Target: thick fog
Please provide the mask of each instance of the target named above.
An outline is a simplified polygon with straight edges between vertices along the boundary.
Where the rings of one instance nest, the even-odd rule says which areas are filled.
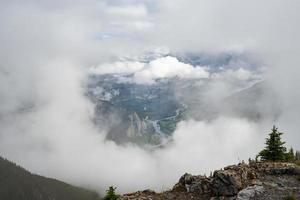
[[[264,145],[264,138],[273,124],[279,126],[279,130],[286,133],[284,137],[288,147],[292,146],[299,150],[300,99],[299,84],[300,70],[299,66],[300,2],[295,0],[240,1],[232,0],[222,2],[213,0],[176,0],[172,1],[162,0],[153,1],[119,0],[34,1],[0,0],[0,154],[33,172],[97,190],[101,192],[110,185],[115,185],[120,193],[150,188],[160,191],[171,187],[185,171],[196,174],[205,173],[255,156]],[[241,68],[214,75],[210,74],[204,65],[197,69],[172,57],[167,57],[153,61],[146,66],[138,61],[123,61],[134,56],[157,48],[167,49],[173,52],[247,52],[259,60],[262,68],[258,78],[266,81],[275,92],[278,98],[281,114],[276,120],[250,121],[245,118],[230,117],[221,115],[210,121],[189,120],[180,122],[173,136],[173,141],[163,148],[148,151],[131,144],[120,146],[111,141],[105,141],[105,126],[101,132],[96,128],[92,121],[95,106],[85,94],[85,86],[90,72],[107,73],[116,70],[124,73],[135,72],[134,81],[150,84],[156,78],[162,78],[180,75],[184,78],[214,78],[209,95],[210,99],[223,98],[233,82],[228,80],[243,80],[258,75]]]

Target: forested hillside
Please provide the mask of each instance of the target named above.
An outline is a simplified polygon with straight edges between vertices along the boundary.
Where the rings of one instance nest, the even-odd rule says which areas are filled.
[[[31,173],[27,171],[21,167],[1,157],[0,158],[0,199],[7,200],[43,200],[47,199],[64,200],[94,200],[99,199],[98,194],[94,192],[89,191],[85,189],[73,186],[57,180],[36,175]]]

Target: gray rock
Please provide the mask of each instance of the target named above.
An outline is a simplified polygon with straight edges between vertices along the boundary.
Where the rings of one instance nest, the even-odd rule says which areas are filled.
[[[194,177],[190,174],[186,173],[184,175],[180,177],[179,182],[181,185],[185,186],[187,183],[188,185],[192,184],[193,180],[194,182]]]
[[[255,198],[256,195],[262,193],[264,191],[264,187],[263,186],[255,185],[254,186],[250,186],[242,190],[238,193],[237,198],[236,200],[249,200],[253,198]]]
[[[214,195],[219,196],[235,196],[242,187],[242,184],[239,176],[233,172],[225,171],[215,171],[214,175],[213,176],[212,187],[212,191]]]
[[[193,178],[195,177],[190,174],[186,173],[179,179],[179,183],[185,187],[188,193],[189,192],[195,192],[190,190],[192,189],[191,188],[193,189],[191,190],[195,190],[194,186],[191,184],[193,183],[195,179]]]

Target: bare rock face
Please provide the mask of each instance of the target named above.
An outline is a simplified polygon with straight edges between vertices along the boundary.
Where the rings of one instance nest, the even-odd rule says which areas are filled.
[[[225,171],[221,170],[219,171],[215,171],[212,180],[211,189],[214,195],[217,196],[233,196],[237,194],[238,192],[242,187],[242,183],[241,178],[236,172],[232,171]]]
[[[201,194],[210,194],[214,196],[233,196],[237,195],[240,190],[246,186],[252,184],[257,177],[256,172],[248,165],[244,164],[235,165],[226,167],[225,166],[224,170],[218,170],[214,172],[213,176],[209,177],[203,176],[193,176],[189,174],[185,174],[180,178],[179,183],[186,188],[186,191],[191,192],[197,192]]]
[[[191,199],[197,200],[208,199],[225,199],[250,200],[254,199],[263,200],[267,199],[274,200],[285,199],[288,195],[293,194],[300,199],[300,167],[292,163],[259,162],[252,162],[248,164],[243,164],[233,165],[226,167],[222,170],[218,170],[213,173],[213,175],[208,177],[199,175],[195,176],[187,173],[180,177],[179,182],[172,188],[174,189],[161,193],[152,192],[151,194],[143,192],[132,193],[131,195],[123,196],[129,199],[150,199],[154,200],[169,199],[176,199],[180,200]]]
[[[179,180],[179,184],[182,186],[184,186],[187,192],[195,192],[203,194],[207,194],[211,193],[211,180],[205,176],[193,176],[190,174],[185,173]]]

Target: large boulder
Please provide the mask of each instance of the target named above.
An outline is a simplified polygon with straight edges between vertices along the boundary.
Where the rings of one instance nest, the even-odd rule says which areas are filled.
[[[240,189],[241,190],[243,186],[242,182],[241,177],[239,174],[234,171],[224,170],[220,170],[214,172],[212,183],[212,191],[215,196],[236,196]]]
[[[206,194],[211,193],[211,179],[206,177],[207,176],[193,176],[189,174],[186,173],[181,177],[179,181],[180,185],[184,186],[187,192],[191,192],[201,194]]]

